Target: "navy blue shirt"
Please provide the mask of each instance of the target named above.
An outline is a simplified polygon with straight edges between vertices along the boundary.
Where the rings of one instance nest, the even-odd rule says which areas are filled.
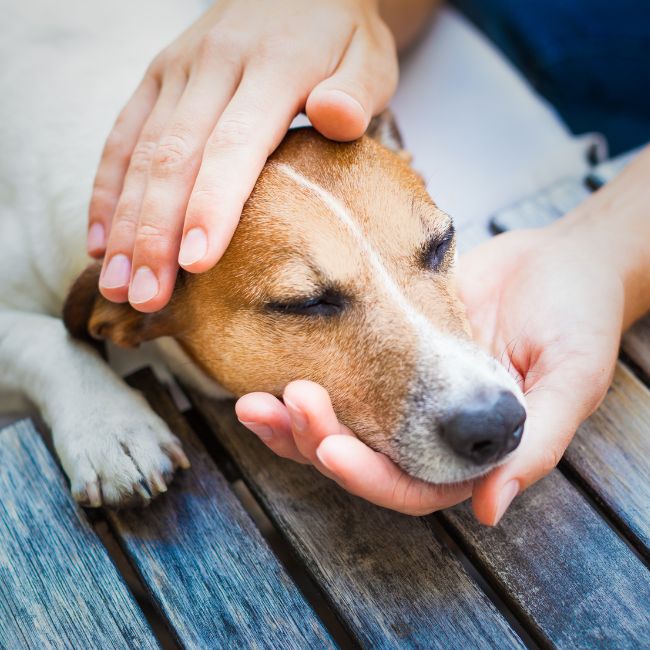
[[[524,74],[535,88],[553,104],[570,129],[575,133],[597,131],[605,134],[610,146],[610,153],[614,155],[650,141],[650,2],[646,0],[539,0],[454,0],[453,4],[483,31]]]

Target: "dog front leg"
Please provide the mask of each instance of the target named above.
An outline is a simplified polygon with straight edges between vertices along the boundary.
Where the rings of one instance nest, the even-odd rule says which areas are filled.
[[[60,319],[44,315],[12,311],[0,311],[0,391],[21,392],[36,405],[52,431],[54,445],[62,465],[70,480],[73,495],[81,503],[94,507],[104,504],[113,507],[145,503],[160,492],[164,492],[176,466],[189,466],[178,440],[169,430],[166,424],[154,413],[141,395],[127,386],[89,345],[71,339]]]

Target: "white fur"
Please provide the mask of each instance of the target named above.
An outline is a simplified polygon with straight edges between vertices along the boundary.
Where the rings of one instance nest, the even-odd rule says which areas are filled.
[[[61,6],[40,0],[28,3],[4,3],[0,58],[8,64],[1,67],[0,173],[0,412],[15,408],[21,395],[37,406],[52,430],[54,444],[77,497],[97,506],[97,498],[113,505],[143,493],[143,484],[153,488],[172,471],[171,458],[177,455],[178,441],[137,392],[130,389],[90,347],[70,339],[59,317],[64,298],[72,282],[88,263],[84,239],[88,199],[101,148],[115,118],[152,58],[198,14],[205,4],[200,1],[141,0],[135,3],[118,0],[107,4],[96,0],[69,0]]]
[[[234,397],[232,393],[228,391],[198,367],[181,347],[176,340],[170,337],[161,337],[154,342],[162,355],[168,368],[184,385],[197,389],[208,397],[220,400]]]

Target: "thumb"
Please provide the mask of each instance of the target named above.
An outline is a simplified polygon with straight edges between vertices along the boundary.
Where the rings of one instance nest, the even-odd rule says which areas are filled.
[[[333,75],[319,83],[311,92],[306,103],[306,112],[313,126],[325,137],[339,141],[348,141],[361,137],[366,130],[371,118],[385,107],[396,87],[398,72],[394,46],[383,46],[382,51],[378,53],[378,46],[364,33],[358,31],[353,37],[345,54]]]
[[[593,412],[599,401],[594,382],[589,382],[587,373],[575,373],[557,372],[546,377],[527,394],[527,422],[520,447],[509,461],[475,483],[472,502],[475,515],[480,522],[487,525],[496,525],[504,515],[511,502],[518,494],[549,473],[555,468],[580,424]]]

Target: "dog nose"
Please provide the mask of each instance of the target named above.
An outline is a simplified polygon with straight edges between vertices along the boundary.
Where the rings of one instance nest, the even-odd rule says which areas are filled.
[[[485,394],[477,397],[440,423],[442,437],[457,454],[477,464],[485,464],[497,461],[518,446],[522,436],[526,413],[519,401],[511,392],[501,391],[495,394]]]

